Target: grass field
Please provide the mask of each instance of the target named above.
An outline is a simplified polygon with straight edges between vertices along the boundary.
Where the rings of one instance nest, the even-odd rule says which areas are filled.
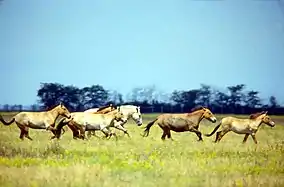
[[[121,133],[118,141],[101,139],[94,137],[87,141],[73,140],[71,130],[67,131],[60,140],[49,141],[52,133],[40,130],[30,130],[30,134],[34,141],[19,141],[19,130],[15,124],[8,127],[0,124],[0,186],[33,186],[48,186],[52,187],[59,186],[111,186],[144,186],[148,187],[167,186],[243,186],[261,186],[265,187],[274,186],[284,186],[284,143],[283,139],[284,129],[284,117],[271,116],[276,123],[275,129],[262,125],[256,136],[260,144],[255,145],[250,136],[246,144],[242,145],[243,136],[229,133],[217,144],[211,143],[215,137],[204,137],[204,142],[198,142],[195,134],[187,132],[181,133],[172,133],[174,141],[167,140],[164,142],[160,139],[162,132],[158,126],[152,126],[149,137],[145,138],[141,137],[142,127],[137,127],[131,119],[125,126],[131,135],[131,139]],[[211,132],[216,125],[204,120],[199,126],[202,133]],[[158,115],[157,114],[143,115],[143,126]],[[217,116],[219,121],[222,116]],[[99,132],[97,134],[102,136],[103,134]]]

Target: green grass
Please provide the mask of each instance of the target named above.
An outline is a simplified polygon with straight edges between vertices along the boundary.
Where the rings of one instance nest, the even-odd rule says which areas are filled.
[[[51,186],[116,186],[144,186],[151,187],[164,186],[253,186],[284,186],[284,143],[283,139],[284,129],[282,125],[284,118],[272,116],[277,123],[274,129],[263,125],[256,136],[260,144],[255,145],[250,137],[245,145],[242,144],[243,136],[229,133],[217,144],[211,143],[215,137],[204,137],[204,142],[198,142],[195,134],[187,132],[181,133],[172,133],[174,140],[162,142],[160,138],[162,133],[161,129],[157,126],[152,127],[149,137],[145,138],[140,136],[143,129],[134,124],[132,120],[125,126],[129,131],[131,139],[121,133],[118,142],[113,139],[107,140],[92,137],[89,141],[73,140],[71,130],[67,131],[60,141],[50,141],[51,132],[30,129],[30,134],[34,141],[25,140],[23,142],[19,140],[19,131],[15,124],[8,127],[0,124],[0,186]],[[201,121],[200,130],[204,133],[211,132],[216,124],[205,121]],[[143,115],[144,124],[155,118],[156,114]],[[97,134],[103,136],[99,131]],[[219,119],[224,116],[218,116]]]

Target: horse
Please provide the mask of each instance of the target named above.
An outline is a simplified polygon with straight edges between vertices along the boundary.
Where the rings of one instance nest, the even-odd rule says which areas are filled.
[[[270,127],[274,127],[275,126],[275,122],[271,120],[272,119],[268,116],[267,111],[264,111],[253,114],[250,114],[249,119],[242,119],[234,117],[229,116],[222,119],[221,121],[214,129],[210,134],[205,134],[205,136],[209,137],[213,135],[218,129],[220,127],[221,127],[221,131],[220,129],[216,134],[216,138],[214,142],[216,143],[220,141],[224,135],[231,131],[232,131],[238,134],[245,134],[243,141],[245,144],[250,134],[255,144],[257,144],[258,143],[255,136],[261,124],[264,123]]]
[[[83,111],[86,112],[87,112],[99,114],[104,114],[112,111],[116,109],[115,108],[112,104],[107,105],[102,107],[97,108],[93,108]],[[73,127],[68,125],[68,127],[72,130],[74,138],[75,137],[77,137],[79,133],[74,131],[76,131],[76,130],[78,131],[77,129]],[[64,134],[67,129],[65,130],[63,126],[62,131],[62,135]]]
[[[109,127],[113,127],[118,128],[114,125],[116,121],[120,121],[124,122],[126,120],[123,115],[119,110],[114,110],[105,114],[95,114],[88,112],[77,112],[71,113],[72,118],[73,119],[66,122],[66,119],[61,119],[58,125],[57,133],[58,132],[59,132],[61,127],[67,124],[68,123],[69,128],[71,125],[71,130],[76,129],[76,131],[80,130],[80,134],[79,138],[84,139],[86,139],[85,135],[85,131],[95,130],[99,130],[103,132],[106,136],[107,137],[109,137],[113,135],[116,136],[116,134],[110,131]],[[57,138],[59,138],[59,135],[57,134]],[[56,137],[56,136],[53,136],[52,139]],[[78,133],[77,136],[78,138]],[[73,137],[75,140],[74,136]]]
[[[122,112],[126,119],[127,120],[121,121],[116,121],[115,124],[116,128],[124,132],[124,134],[128,135],[129,138],[130,136],[128,132],[127,129],[124,128],[124,124],[127,123],[127,122],[130,118],[134,120],[134,122],[138,125],[136,126],[141,126],[143,123],[142,116],[140,111],[140,107],[139,106],[131,105],[121,105],[116,107]],[[96,136],[95,133],[95,131],[89,131],[88,134],[89,138],[92,135]]]
[[[171,130],[175,132],[184,132],[186,131],[193,132],[199,137],[198,141],[203,141],[202,137],[202,133],[198,130],[200,121],[205,118],[213,123],[214,123],[218,120],[216,118],[211,111],[207,108],[201,106],[199,107],[193,108],[190,113],[172,114],[171,113],[159,115],[155,120],[147,124],[145,128],[144,133],[142,136],[146,137],[149,135],[150,129],[154,124],[158,124],[159,126],[163,131],[163,133],[161,137],[162,140],[165,140],[166,136],[170,139],[173,140],[171,136]]]
[[[71,118],[71,115],[68,109],[61,103],[60,104],[54,107],[54,108],[47,111],[37,112],[21,112],[15,115],[10,121],[6,122],[0,114],[0,120],[3,124],[7,126],[12,124],[14,122],[16,123],[20,130],[20,137],[18,137],[22,140],[24,140],[24,136],[25,137],[32,141],[33,140],[29,135],[29,128],[36,129],[42,129],[49,130],[55,134],[55,127],[54,129],[55,122],[59,115],[61,115],[69,119]]]
[[[93,108],[83,111],[86,112],[101,114],[104,114],[112,111],[116,109],[112,104],[109,104],[109,105],[98,108]]]

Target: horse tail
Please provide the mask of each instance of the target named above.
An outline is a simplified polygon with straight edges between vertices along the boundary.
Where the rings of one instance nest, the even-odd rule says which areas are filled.
[[[153,121],[147,124],[146,128],[145,126],[144,134],[141,136],[146,137],[150,134],[149,133],[150,129],[158,119],[158,118]]]
[[[203,134],[208,137],[209,137],[213,135],[218,129],[221,125],[221,121],[214,129],[210,134]]]
[[[14,116],[10,121],[6,122],[2,116],[0,114],[0,120],[4,125],[8,126],[12,124],[15,120]]]

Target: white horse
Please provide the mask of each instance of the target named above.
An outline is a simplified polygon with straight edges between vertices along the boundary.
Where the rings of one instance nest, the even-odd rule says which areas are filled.
[[[130,136],[127,131],[128,130],[124,128],[124,124],[131,118],[133,119],[138,126],[140,126],[143,124],[142,117],[140,110],[140,106],[130,105],[120,105],[122,106],[117,106],[117,110],[118,108],[121,113],[122,113],[124,117],[123,121],[115,121],[115,128],[116,128],[122,131],[130,137]],[[98,110],[96,109],[89,109],[85,111],[83,112],[95,112]],[[89,131],[88,134],[89,137],[92,133],[93,132],[93,135],[95,135],[95,131],[91,131]]]

